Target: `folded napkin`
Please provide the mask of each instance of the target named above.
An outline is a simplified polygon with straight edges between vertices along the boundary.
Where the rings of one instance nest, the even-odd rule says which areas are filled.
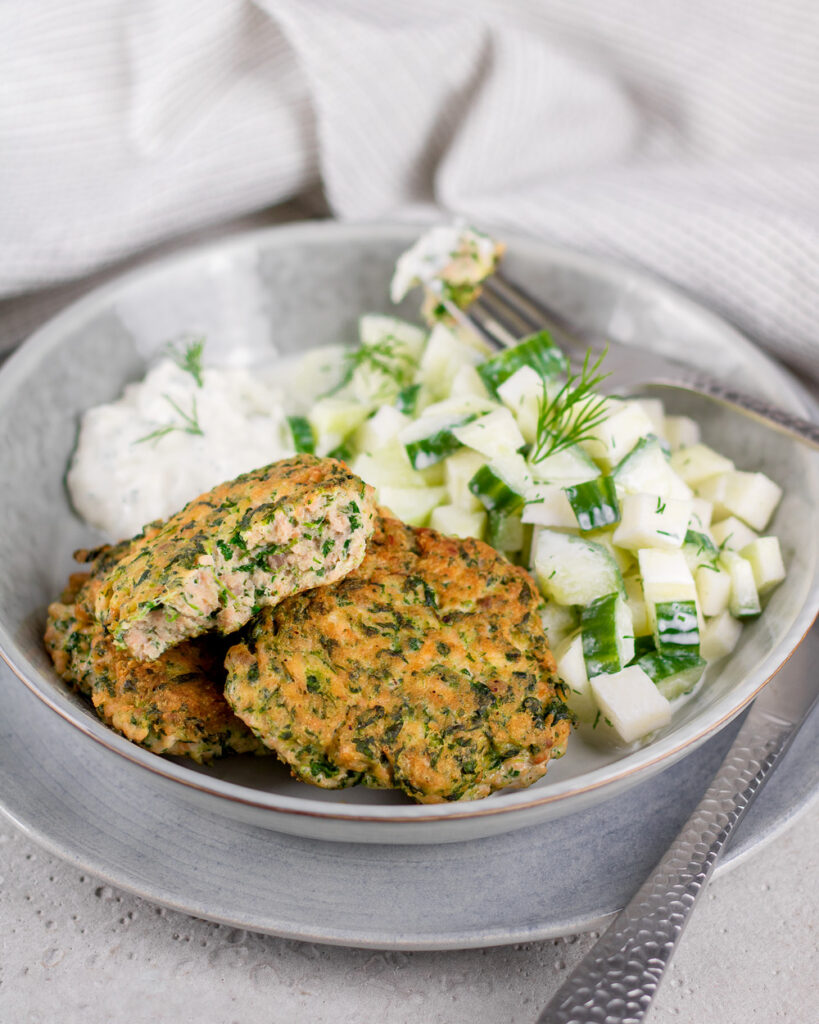
[[[683,285],[790,363],[819,378],[819,130],[819,7],[807,0],[690,0],[648,5],[640,0],[512,0],[466,4],[435,0],[255,0],[118,0],[0,4],[0,58],[5,85],[0,94],[0,297],[76,278],[160,240],[268,207],[322,185],[331,211],[342,219],[429,218],[444,209],[475,222],[527,233],[624,260]]]

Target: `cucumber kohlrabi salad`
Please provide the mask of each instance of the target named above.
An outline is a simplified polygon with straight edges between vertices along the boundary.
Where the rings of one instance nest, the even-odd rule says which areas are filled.
[[[700,439],[699,425],[689,417],[666,415],[661,401],[603,396],[604,366],[588,358],[580,373],[571,374],[567,358],[545,331],[501,352],[492,351],[462,327],[435,321],[429,330],[386,315],[362,317],[358,348],[309,356],[311,373],[319,360],[332,385],[304,414],[289,419],[295,449],[345,458],[354,472],[377,489],[380,502],[409,524],[484,540],[533,573],[543,598],[542,615],[572,710],[586,730],[623,744],[639,740],[670,722],[672,701],[694,690],[708,665],[733,651],[745,620],[760,615],[763,598],[786,576],[779,541],[764,532],[781,496],[780,487],[760,472],[744,472]],[[398,299],[412,283],[426,286],[426,315],[436,320],[435,296],[443,287],[464,306],[493,268],[500,248],[473,229],[436,230],[400,260],[392,293]]]

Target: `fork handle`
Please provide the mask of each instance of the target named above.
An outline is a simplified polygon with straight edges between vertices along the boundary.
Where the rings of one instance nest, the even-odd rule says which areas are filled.
[[[651,386],[684,387],[704,394],[726,405],[735,407],[780,431],[794,436],[819,450],[819,424],[783,411],[765,400],[739,391],[695,370],[688,371],[681,369],[679,373],[666,379],[652,377]]]
[[[711,786],[662,860],[631,900],[556,993],[538,1019],[539,1024],[639,1024],[649,1008],[693,908],[735,828],[787,748],[798,727],[754,706],[748,715]]]

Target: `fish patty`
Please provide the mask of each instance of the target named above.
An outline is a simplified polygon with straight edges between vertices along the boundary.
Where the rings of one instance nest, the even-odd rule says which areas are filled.
[[[571,721],[538,612],[538,595],[531,577],[480,541],[451,538],[428,529],[414,529],[386,516],[380,519],[362,566],[341,581],[291,598],[262,612],[244,639],[228,651],[226,697],[238,716],[306,782],[331,789],[360,783],[377,788],[399,788],[421,803],[476,799],[506,786],[527,786],[544,775],[550,758],[563,754]]]
[[[300,455],[242,475],[194,499],[150,537],[141,537],[103,578],[95,606],[96,616],[118,644],[140,660],[153,660],[172,645],[214,629],[226,634],[235,631],[262,609],[303,590],[337,580],[360,564],[373,528],[375,492],[337,460]]]
[[[78,557],[92,561],[92,572],[73,574],[60,601],[50,605],[45,643],[60,676],[91,699],[101,719],[129,739],[157,753],[185,755],[201,763],[229,753],[267,752],[263,745],[232,712],[224,698],[224,642],[208,636],[168,650],[152,663],[140,663],[116,648],[94,616],[93,609],[100,581],[94,569],[111,567],[116,558],[130,547],[131,541],[93,552],[78,552]]]

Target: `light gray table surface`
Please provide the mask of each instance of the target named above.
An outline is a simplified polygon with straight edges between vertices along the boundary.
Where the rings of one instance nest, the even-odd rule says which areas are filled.
[[[210,1024],[323,1024],[489,1024],[530,1022],[595,939],[595,933],[506,947],[448,952],[386,953],[312,945],[255,934],[191,918],[117,891],[43,851],[0,818],[0,1024],[137,1024],[159,1022]],[[819,1021],[819,939],[817,935],[819,860],[819,801],[814,800],[783,833],[715,878],[694,915],[650,1017],[651,1024],[750,1024],[780,1021],[808,1024]],[[89,287],[87,283],[60,288],[50,295],[0,302],[0,350],[10,348],[48,316]],[[253,226],[306,213],[297,208],[252,221]]]

